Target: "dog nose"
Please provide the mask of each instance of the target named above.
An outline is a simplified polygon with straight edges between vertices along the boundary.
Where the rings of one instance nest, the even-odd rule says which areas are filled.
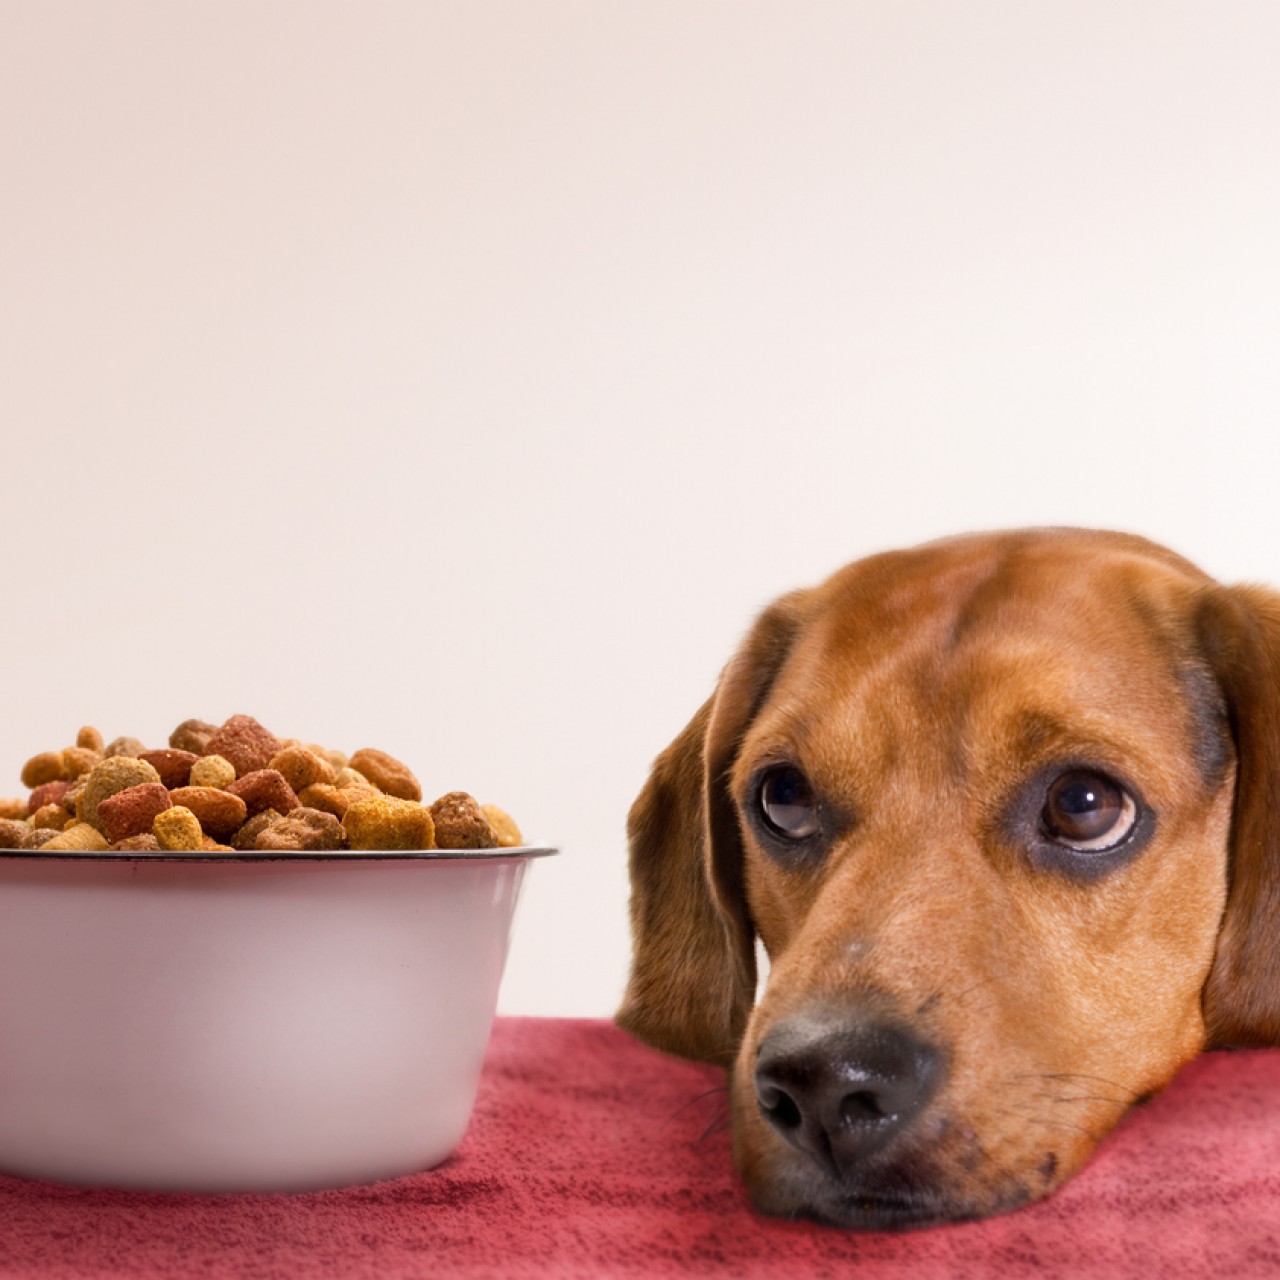
[[[841,1173],[875,1153],[914,1123],[936,1090],[942,1075],[942,1056],[903,1028],[886,1022],[833,1023],[809,1018],[798,1018],[777,1023],[761,1042],[755,1073],[757,1103],[768,1122],[788,1143]]]

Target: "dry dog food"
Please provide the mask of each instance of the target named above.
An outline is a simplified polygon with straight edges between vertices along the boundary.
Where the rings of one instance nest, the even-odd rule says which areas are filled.
[[[364,747],[351,755],[294,739],[279,739],[251,716],[235,715],[219,726],[192,718],[176,727],[166,747],[151,749],[134,737],[118,737],[107,743],[95,727],[81,728],[72,747],[38,753],[26,762],[20,775],[26,798],[0,799],[0,848],[84,852],[149,852],[184,851],[260,853],[515,848],[524,840],[514,820],[497,806],[480,804],[470,794],[452,790],[428,806],[417,778],[405,764],[382,751]]]

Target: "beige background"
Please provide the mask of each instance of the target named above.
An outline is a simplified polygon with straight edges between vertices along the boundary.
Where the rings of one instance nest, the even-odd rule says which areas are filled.
[[[278,732],[393,751],[415,764],[429,792],[464,787],[504,804],[565,856],[533,870],[501,1005],[508,1012],[605,1014],[616,1004],[627,964],[624,814],[652,758],[697,707],[751,616],[774,595],[876,549],[976,527],[1062,521],[1132,528],[1171,543],[1222,576],[1280,580],[1277,425],[1280,421],[1280,9],[1270,3],[802,3],[196,3],[0,2],[0,415],[5,569],[0,777],[87,722],[159,741],[180,718],[251,711]]]

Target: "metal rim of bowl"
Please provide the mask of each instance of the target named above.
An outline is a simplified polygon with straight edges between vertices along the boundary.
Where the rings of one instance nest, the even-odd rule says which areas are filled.
[[[554,846],[531,845],[467,850],[352,850],[324,851],[215,853],[198,851],[132,851],[18,850],[0,850],[0,861],[8,859],[92,862],[174,862],[187,863],[340,862],[349,863],[395,861],[472,861],[537,858],[556,855],[561,851]]]

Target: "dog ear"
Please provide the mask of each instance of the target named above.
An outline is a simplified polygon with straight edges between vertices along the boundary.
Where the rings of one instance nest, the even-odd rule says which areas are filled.
[[[1210,1047],[1280,1044],[1280,594],[1258,586],[1213,589],[1207,596],[1199,618],[1202,651],[1207,654],[1224,697],[1237,757],[1237,776],[1231,825],[1228,895],[1214,962],[1204,992],[1204,1013]]]
[[[802,623],[804,592],[782,598],[764,612],[722,674],[716,690],[672,744],[656,759],[649,779],[631,809],[629,821],[633,966],[617,1022],[626,1030],[658,1048],[684,1056],[728,1064],[733,1058],[755,998],[755,933],[746,904],[742,842],[737,813],[728,790],[728,775],[744,734],[763,703]]]

